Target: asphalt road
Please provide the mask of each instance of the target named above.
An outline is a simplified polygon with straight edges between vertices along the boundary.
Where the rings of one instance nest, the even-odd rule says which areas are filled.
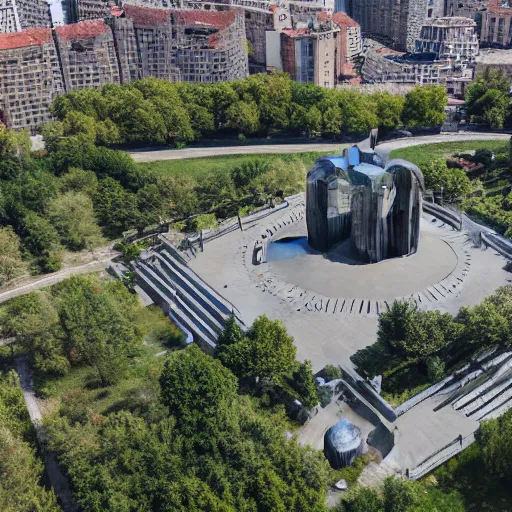
[[[283,144],[248,146],[213,147],[201,148],[165,149],[130,151],[128,152],[137,163],[145,163],[166,160],[171,160],[229,155],[272,154],[300,153],[309,152],[338,152],[343,148],[352,144],[328,143],[302,143],[300,144]],[[510,134],[461,132],[456,134],[449,134],[433,135],[400,139],[382,143],[378,145],[379,154],[386,159],[390,152],[396,149],[422,144],[442,142],[482,140],[509,140]]]

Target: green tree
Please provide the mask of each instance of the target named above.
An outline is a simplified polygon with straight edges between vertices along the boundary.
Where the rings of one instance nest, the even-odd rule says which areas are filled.
[[[158,178],[157,185],[163,199],[164,205],[164,211],[166,215],[172,218],[186,218],[198,212],[199,205],[198,196],[196,190],[197,183],[192,177],[185,175],[176,176],[174,175],[165,175]]]
[[[169,412],[177,419],[178,423],[185,432],[196,432],[211,435],[221,427],[236,395],[237,387],[236,377],[217,360],[204,353],[197,346],[191,346],[185,350],[173,353],[166,362],[160,380],[162,401],[169,408]]]
[[[478,74],[473,81],[466,89],[466,96],[465,98],[467,115],[471,121],[484,124],[491,128],[502,128],[509,113],[510,103],[508,96],[510,88],[510,81],[502,71],[489,68],[486,68],[484,71]]]
[[[424,358],[456,340],[460,336],[461,326],[455,322],[452,316],[448,314],[442,314],[438,311],[419,311],[415,305],[410,302],[404,302],[394,301],[390,310],[381,314],[379,318],[378,341],[388,347],[393,352],[405,358]]]
[[[509,322],[505,316],[500,312],[496,304],[490,301],[485,301],[471,309],[466,307],[461,308],[457,317],[457,321],[464,326],[464,339],[469,342],[489,347],[500,344],[509,346],[512,342],[512,338],[509,330],[510,326]]]
[[[165,216],[165,203],[160,190],[156,184],[150,184],[138,190],[136,196],[137,206],[139,213],[137,217],[136,224],[137,229],[141,231],[146,227],[152,224],[156,224]]]
[[[308,133],[310,136],[315,133],[320,133],[322,129],[322,114],[317,107],[314,106],[309,109],[305,115],[304,119],[306,128],[308,129]]]
[[[220,334],[217,341],[217,345],[216,349],[217,353],[227,346],[233,345],[241,341],[244,335],[243,331],[239,326],[236,320],[234,313],[232,314],[225,324],[224,330]]]
[[[106,234],[111,237],[115,237],[121,235],[123,231],[135,226],[138,214],[136,195],[126,190],[115,180],[111,178],[106,178],[99,181],[98,187],[93,199],[95,213],[103,226]]]
[[[18,438],[28,441],[34,441],[34,433],[33,429],[20,385],[18,374],[13,369],[5,373],[0,372],[0,426],[7,429],[13,435]]]
[[[377,104],[378,127],[380,132],[385,134],[399,127],[401,123],[401,117],[405,102],[405,97],[398,95],[394,95],[384,92],[376,95],[375,97]]]
[[[335,510],[337,512],[384,512],[384,500],[380,493],[374,489],[363,487],[356,487],[351,489],[343,495]]]
[[[221,355],[221,359],[236,375],[243,377],[271,379],[278,383],[282,378],[291,377],[296,365],[295,359],[296,351],[292,337],[288,335],[284,326],[279,320],[270,320],[264,315],[256,319],[241,341],[227,347],[225,352]]]
[[[409,128],[437,126],[441,125],[445,118],[445,114],[444,110],[447,103],[446,88],[438,86],[419,86],[407,93],[402,113],[402,121],[405,126]]]
[[[237,102],[239,98],[231,83],[223,82],[217,83],[211,88],[211,97],[213,104],[213,110],[215,118],[215,128],[223,128],[227,122],[227,111],[229,107]]]
[[[444,193],[444,197],[448,200],[453,200],[461,197],[463,198],[469,196],[472,191],[472,183],[463,169],[449,168],[444,160],[435,160],[422,167],[422,171],[424,175],[426,188],[438,191],[443,187]]]
[[[76,251],[84,249],[90,250],[102,243],[101,230],[97,223],[93,208],[93,204],[91,198],[82,192],[76,192],[70,191],[53,199],[50,203],[48,211],[49,218],[55,228],[61,237],[61,242],[70,249]]]
[[[15,158],[18,159],[25,159],[29,157],[31,149],[30,135],[27,130],[20,131],[8,130],[2,123],[0,126],[0,160]]]
[[[59,181],[60,187],[60,191],[63,193],[70,192],[83,192],[90,196],[93,196],[97,189],[98,184],[98,180],[96,175],[93,171],[89,171],[78,168],[70,168],[68,172],[62,175]]]
[[[190,118],[191,126],[194,131],[195,139],[201,139],[215,130],[215,120],[213,112],[205,107],[194,103],[191,103],[186,106]]]
[[[62,123],[64,134],[65,137],[70,135],[77,136],[82,136],[84,140],[86,140],[89,145],[93,145],[96,141],[96,120],[92,117],[77,111],[72,111],[67,114]]]
[[[231,170],[231,178],[234,184],[237,189],[246,189],[255,179],[269,171],[271,167],[269,163],[258,159],[254,159],[243,163],[235,167]]]
[[[62,341],[58,321],[58,315],[52,300],[48,294],[41,292],[34,292],[11,299],[2,307],[2,332],[4,336],[15,337],[28,355],[34,368],[39,371],[56,375],[62,375],[68,372],[70,365],[63,352]]]
[[[61,259],[60,255],[61,251],[60,240],[59,234],[47,218],[43,217],[31,212],[26,215],[23,220],[23,245],[37,258],[42,270],[48,272],[58,270],[61,264]]]
[[[0,509],[5,512],[57,512],[61,511],[53,491],[47,491],[40,483],[44,468],[41,462],[37,460],[34,452],[28,444],[17,438],[2,425],[0,425],[0,471],[2,475],[0,482]]]
[[[101,384],[106,385],[116,382],[123,376],[127,363],[127,358],[135,354],[140,343],[140,334],[136,331],[131,319],[137,299],[129,293],[122,283],[118,282],[109,285],[94,278],[76,276],[59,283],[55,288],[56,300],[60,323],[64,336],[64,347],[67,358],[74,362],[87,364],[95,370]]]
[[[260,127],[260,116],[258,106],[255,102],[248,103],[241,101],[239,101],[229,106],[226,110],[226,126],[231,129],[238,131],[247,135],[250,135],[258,131]]]
[[[14,278],[24,274],[26,271],[26,266],[22,259],[19,237],[15,234],[11,227],[6,227],[4,228],[0,228],[0,286]]]
[[[509,483],[512,476],[512,447],[510,441],[512,434],[512,410],[509,410],[503,415],[495,419],[488,420],[481,423],[475,437],[481,452],[486,471],[495,477]]]
[[[305,407],[311,408],[317,405],[319,401],[319,399],[312,370],[312,366],[310,361],[305,361],[299,364],[297,369],[293,373],[290,382],[291,387],[299,394],[299,399]]]

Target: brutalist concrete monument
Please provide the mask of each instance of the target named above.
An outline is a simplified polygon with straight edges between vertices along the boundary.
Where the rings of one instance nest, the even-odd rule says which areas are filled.
[[[424,188],[424,180],[420,169],[410,162],[399,159],[392,160],[385,165],[374,149],[376,142],[376,130],[372,130],[371,137],[362,143],[344,151],[343,155],[319,158],[307,174],[307,191],[306,214],[309,245],[317,251],[327,252],[336,244],[350,238],[361,260],[373,263],[389,258],[414,254],[418,248],[422,192]]]

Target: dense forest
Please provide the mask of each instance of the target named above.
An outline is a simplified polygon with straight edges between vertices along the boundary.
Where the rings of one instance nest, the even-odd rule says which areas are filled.
[[[255,159],[234,166],[223,174],[206,173],[198,180],[186,174],[174,175],[153,173],[137,166],[128,154],[122,151],[97,146],[89,140],[78,146],[71,136],[48,145],[48,153],[36,154],[30,152],[30,141],[27,134],[8,131],[0,127],[0,285],[28,272],[50,272],[60,269],[64,251],[92,250],[130,230],[141,231],[146,227],[168,221],[182,222],[177,228],[193,231],[218,223],[216,219],[236,214],[243,210],[263,205],[278,194],[291,194],[303,189],[307,166],[299,159],[276,159],[271,162],[261,162]]]

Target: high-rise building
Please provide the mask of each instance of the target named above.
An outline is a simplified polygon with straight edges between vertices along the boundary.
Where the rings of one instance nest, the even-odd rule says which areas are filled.
[[[512,7],[509,1],[503,1],[491,0],[487,5],[487,10],[482,13],[482,18],[481,33],[480,37],[481,43],[485,46],[508,48],[512,47]]]
[[[0,0],[0,33],[18,32],[27,28],[40,27],[51,27],[50,10],[47,0]]]
[[[282,69],[298,82],[311,82],[326,88],[333,88],[340,82],[357,79],[357,74],[354,68],[355,61],[362,51],[362,46],[360,28],[358,24],[342,11],[333,14],[323,13],[317,14],[305,27],[298,23],[296,29],[285,29],[281,31],[280,40],[280,46]]]
[[[50,120],[49,108],[55,98],[64,92],[64,86],[58,56],[51,29],[47,28],[33,28],[20,32],[15,32],[7,34],[0,34],[0,120],[8,126],[15,129],[34,128],[43,124]]]
[[[75,24],[70,24],[54,29],[59,52],[66,91],[85,88],[98,88],[109,83],[120,83],[120,77],[118,63],[111,29],[101,20],[79,22]]]

